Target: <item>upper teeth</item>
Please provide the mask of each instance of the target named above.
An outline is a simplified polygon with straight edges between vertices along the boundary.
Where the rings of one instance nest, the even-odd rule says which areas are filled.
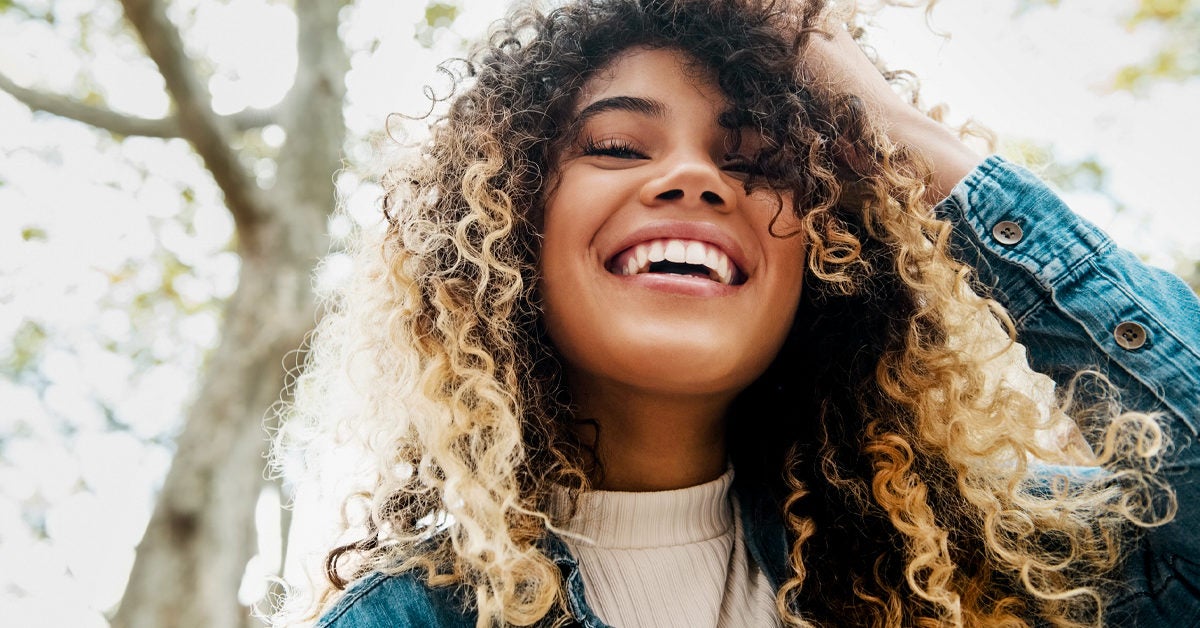
[[[634,275],[648,272],[651,263],[663,261],[701,265],[708,269],[710,279],[728,285],[735,281],[736,267],[725,253],[716,246],[701,241],[678,239],[657,239],[638,244],[623,252],[614,261],[614,272],[624,275]]]

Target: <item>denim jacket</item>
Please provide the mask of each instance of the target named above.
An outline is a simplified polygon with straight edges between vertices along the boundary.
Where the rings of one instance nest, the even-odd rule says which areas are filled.
[[[1032,174],[993,155],[962,181],[938,209],[954,225],[953,244],[957,257],[977,268],[981,281],[1010,312],[1033,369],[1052,375],[1060,384],[1083,368],[1102,370],[1122,391],[1121,402],[1130,409],[1161,412],[1174,447],[1162,470],[1176,493],[1179,510],[1171,523],[1147,530],[1123,565],[1120,589],[1105,612],[1107,626],[1200,627],[1200,448],[1196,440],[1200,426],[1200,301],[1185,283],[1170,273],[1144,265],[1132,254],[1117,247],[1102,231],[1075,215]]]
[[[1200,302],[1184,283],[1169,273],[1146,266],[1072,211],[1031,172],[992,155],[959,184],[937,210],[953,225],[952,246],[957,257],[975,267],[986,290],[1009,309],[1033,367],[1054,377],[1060,383],[1083,368],[1100,369],[1123,391],[1122,403],[1133,409],[1162,412],[1176,449],[1163,467],[1178,496],[1179,511],[1172,523],[1148,530],[1123,565],[1121,589],[1105,612],[1108,626],[1200,627],[1200,448],[1195,444],[1200,411]],[[427,587],[417,574],[384,575],[376,572],[358,581],[320,620],[318,628],[468,628],[475,625],[475,615],[469,608],[470,592],[454,587]],[[780,515],[750,486],[741,486],[734,478],[749,553],[776,588],[787,579],[787,541]],[[562,570],[570,609],[579,627],[605,628],[586,602],[580,569],[563,542],[552,535],[545,540],[544,550]]]

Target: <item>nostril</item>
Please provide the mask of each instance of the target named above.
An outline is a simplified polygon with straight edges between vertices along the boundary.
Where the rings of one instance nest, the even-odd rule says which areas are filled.
[[[706,191],[701,194],[701,199],[705,202],[714,205],[723,205],[723,199],[717,194],[710,191]]]
[[[665,191],[657,195],[657,198],[664,200],[676,200],[680,199],[684,196],[684,192],[680,189],[676,188],[671,190]]]

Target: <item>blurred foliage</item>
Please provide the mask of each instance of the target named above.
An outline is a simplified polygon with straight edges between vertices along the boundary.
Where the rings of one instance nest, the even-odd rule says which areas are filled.
[[[1114,195],[1109,186],[1110,175],[1104,163],[1095,156],[1089,156],[1076,160],[1066,160],[1057,155],[1052,144],[1028,139],[1005,139],[1002,143],[1002,153],[1035,171],[1044,179],[1057,188],[1068,191],[1083,191],[1097,193],[1105,196],[1112,201],[1117,211],[1125,210],[1126,204]]]
[[[1200,295],[1200,259],[1181,266],[1178,272],[1198,295]]]
[[[37,375],[36,367],[41,353],[47,342],[48,335],[45,329],[36,321],[24,319],[10,339],[9,354],[0,361],[0,372],[13,381],[26,381],[30,375]]]
[[[1139,7],[1131,20],[1131,24],[1146,20],[1170,21],[1179,18],[1189,11],[1194,8],[1192,0],[1139,0]]]
[[[425,21],[428,26],[436,28],[441,27],[449,27],[458,16],[459,12],[459,7],[455,4],[434,0],[427,5],[425,12]]]
[[[1019,16],[1035,8],[1044,6],[1051,7],[1058,7],[1062,0],[1016,0],[1015,15]]]
[[[44,241],[47,237],[47,233],[43,228],[36,226],[27,226],[22,229],[21,234],[22,240],[27,242],[32,241]]]
[[[1161,43],[1141,61],[1122,68],[1112,77],[1111,88],[1138,93],[1161,81],[1182,82],[1200,75],[1200,0],[1130,0],[1130,11],[1124,23],[1127,29],[1154,28],[1161,30]],[[1037,7],[1058,7],[1062,0],[1018,0],[1017,7],[1018,14]]]
[[[1128,29],[1155,28],[1161,31],[1161,43],[1140,62],[1119,69],[1111,78],[1110,88],[1143,96],[1154,85],[1164,82],[1183,83],[1200,77],[1200,0],[1129,0],[1130,10],[1123,24]],[[1055,157],[1052,145],[1025,140],[1009,142],[1008,151],[1039,171],[1042,176],[1061,189],[1069,191],[1089,191],[1102,194],[1111,200],[1118,211],[1125,209],[1126,205],[1107,188],[1107,166],[1092,156],[1075,162],[1067,162]],[[1200,260],[1180,258],[1175,271],[1200,295]],[[1017,0],[1017,15],[1038,7],[1058,8],[1062,0]]]
[[[39,11],[35,11],[31,9],[23,3],[12,0],[0,0],[0,14],[7,12],[11,12],[18,13],[28,18],[37,19],[53,24],[56,19],[55,15],[52,10]]]
[[[1110,189],[1110,174],[1106,165],[1094,155],[1075,160],[1066,160],[1057,155],[1052,144],[1025,139],[1007,139],[1002,142],[1001,153],[1032,170],[1054,187],[1067,192],[1088,192],[1098,194],[1106,198],[1116,212],[1127,211],[1128,205]],[[1175,272],[1189,284],[1196,293],[1200,296],[1200,261],[1177,256]]]
[[[96,593],[96,580],[121,583],[129,566],[118,560],[79,558],[79,571],[66,551],[79,528],[91,525],[89,535],[101,530],[109,550],[131,553],[167,467],[195,379],[219,336],[222,306],[236,285],[238,263],[220,194],[185,141],[119,137],[36,113],[32,119],[46,131],[15,142],[6,125],[0,135],[0,180],[7,256],[0,256],[0,311],[0,354],[0,521],[0,556],[23,557],[43,546],[41,573],[52,574],[28,590],[25,573],[0,574],[0,608],[11,601],[60,595],[49,604],[78,610],[92,605],[98,621],[120,594],[119,588]],[[72,60],[42,85],[97,107],[119,106],[120,100],[109,68],[119,65],[153,74],[154,69],[116,2],[76,3],[47,0],[0,0],[0,28],[42,35],[45,46],[29,56]],[[173,0],[167,4],[203,79],[239,77],[239,60],[210,55],[211,43],[195,33],[214,5],[235,8],[241,0]],[[263,188],[272,186],[282,138],[278,125],[239,133],[232,148]],[[427,48],[459,41],[452,27],[463,11],[455,0],[415,1],[411,19],[415,41]],[[67,181],[75,195],[62,203],[42,198],[38,192],[57,185]],[[374,39],[356,44],[356,50],[373,49],[399,25],[378,24]],[[79,516],[83,503],[106,509]],[[85,520],[82,526],[52,525],[56,521]],[[121,526],[105,524],[109,515],[128,523]],[[266,0],[267,4],[289,7],[290,0]],[[52,625],[102,625],[78,620]],[[81,460],[104,461],[87,467]]]
[[[433,46],[436,36],[440,31],[450,27],[460,14],[460,8],[457,4],[440,0],[431,0],[426,7],[423,20],[415,25],[414,39],[422,46],[428,48]]]
[[[1136,11],[1127,21],[1127,27],[1133,29],[1153,25],[1163,30],[1164,36],[1162,47],[1141,63],[1122,68],[1114,79],[1114,86],[1119,89],[1134,91],[1161,80],[1180,82],[1200,75],[1200,0],[1140,0]]]

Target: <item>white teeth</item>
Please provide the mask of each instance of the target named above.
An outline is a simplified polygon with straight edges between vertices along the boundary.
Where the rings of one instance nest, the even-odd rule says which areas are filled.
[[[614,272],[626,275],[634,275],[648,272],[652,263],[665,261],[703,266],[709,269],[709,277],[713,280],[726,285],[732,285],[735,278],[735,267],[727,255],[717,247],[701,241],[674,239],[657,239],[636,245],[623,256],[626,261],[619,267],[614,267]]]
[[[666,245],[663,240],[653,240],[648,247],[648,261],[653,262],[660,262],[665,260],[665,249]]]
[[[727,258],[714,259],[710,256],[711,263],[706,264],[712,271],[712,273],[720,283],[729,284],[732,278],[730,274],[726,270],[730,267],[727,263]]]
[[[684,242],[680,240],[668,240],[665,247],[664,256],[666,261],[678,263],[686,263],[686,246]]]
[[[720,261],[723,259],[727,259],[714,247],[707,247],[706,252],[706,257],[702,263],[710,269],[719,270],[721,267]]]

